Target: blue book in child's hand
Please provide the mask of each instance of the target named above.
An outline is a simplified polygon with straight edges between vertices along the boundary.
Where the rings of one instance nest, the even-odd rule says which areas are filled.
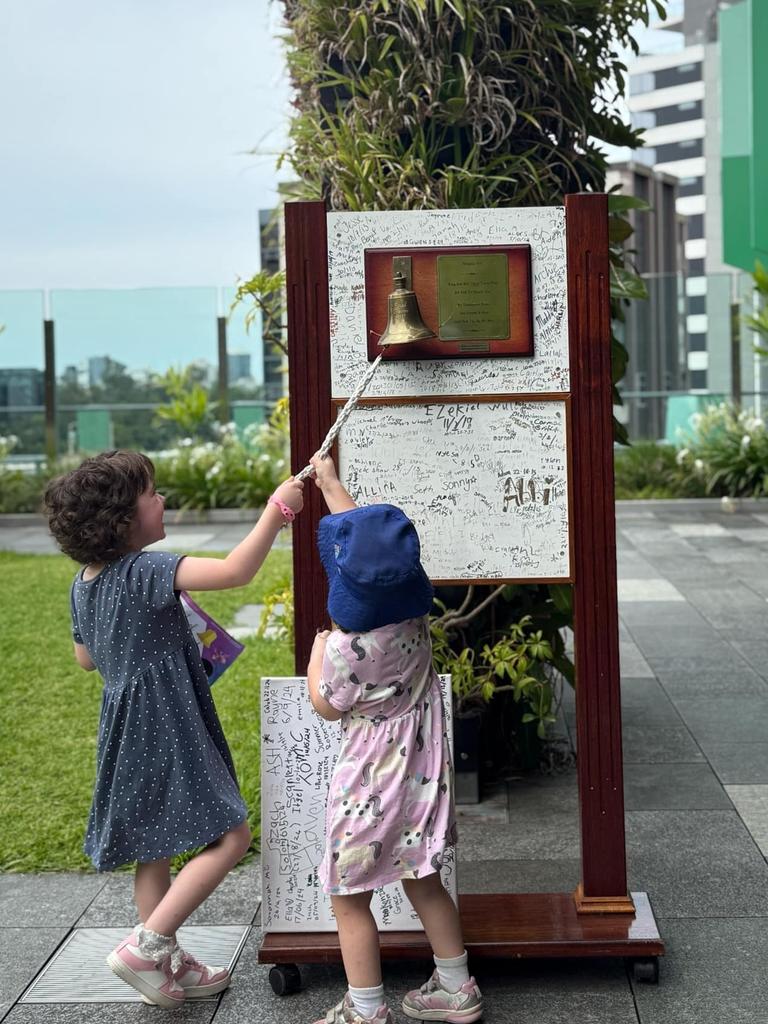
[[[244,650],[244,646],[236,640],[222,627],[194,602],[186,591],[182,591],[179,596],[193,635],[197,642],[203,664],[210,684],[213,684]]]

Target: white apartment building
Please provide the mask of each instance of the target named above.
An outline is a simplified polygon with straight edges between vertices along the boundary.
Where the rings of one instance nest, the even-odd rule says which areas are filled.
[[[632,155],[636,160],[650,165],[657,171],[673,175],[679,179],[677,212],[686,217],[685,265],[683,269],[686,277],[686,315],[689,382],[692,389],[706,388],[709,362],[707,347],[707,299],[705,214],[706,210],[705,106],[704,45],[695,43],[670,52],[641,56],[630,65],[629,104],[633,126],[645,129],[645,148]]]
[[[732,380],[731,323],[733,301],[738,300],[739,277],[722,260],[721,183],[721,138],[719,92],[719,46],[717,40],[717,12],[723,0],[687,0],[677,7],[681,14],[658,27],[679,34],[658,52],[642,55],[629,64],[629,105],[633,126],[645,129],[645,147],[633,153],[633,159],[679,179],[677,211],[686,218],[685,265],[685,313],[689,389],[729,394]]]

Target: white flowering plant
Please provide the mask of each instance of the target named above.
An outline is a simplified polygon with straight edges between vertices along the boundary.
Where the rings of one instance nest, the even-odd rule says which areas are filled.
[[[699,416],[677,454],[678,463],[690,478],[703,480],[707,494],[734,497],[758,497],[768,494],[768,431],[762,418],[747,410],[741,410],[727,403],[712,406]]]
[[[288,421],[287,400],[280,400],[266,423],[252,425],[241,432],[233,422],[215,427],[216,441],[197,442],[188,437],[182,438],[175,448],[155,458],[157,488],[165,497],[168,508],[201,510],[219,508],[257,508],[263,506],[277,485],[290,474],[288,459]]]

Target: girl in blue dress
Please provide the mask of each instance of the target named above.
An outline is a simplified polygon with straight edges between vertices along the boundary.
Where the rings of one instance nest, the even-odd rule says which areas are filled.
[[[83,566],[72,583],[71,608],[75,659],[85,671],[99,670],[104,682],[97,746],[96,784],[83,848],[99,872],[137,861],[134,890],[140,924],[108,957],[109,966],[149,1002],[168,1008],[180,1006],[186,998],[207,997],[229,985],[229,972],[201,964],[178,947],[175,932],[247,852],[251,838],[230,752],[213,703],[205,669],[178,595],[181,590],[215,590],[246,585],[260,568],[281,527],[303,508],[302,483],[290,479],[278,487],[251,533],[224,558],[201,558],[143,550],[164,537],[164,499],[155,489],[153,464],[141,453],[114,450],[89,459],[48,486],[44,501],[50,529],[62,550]],[[170,860],[174,855],[204,846],[171,883]]]

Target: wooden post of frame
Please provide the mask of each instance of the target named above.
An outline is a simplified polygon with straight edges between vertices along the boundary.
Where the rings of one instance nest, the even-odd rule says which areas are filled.
[[[613,458],[611,367],[610,278],[607,197],[601,194],[579,194],[566,197],[566,228],[572,419],[572,536],[574,575],[574,618],[578,762],[582,848],[582,880],[574,895],[579,913],[634,913],[634,905],[627,891],[622,763]]]
[[[297,473],[306,465],[308,457],[319,448],[331,425],[330,342],[326,210],[323,202],[294,202],[285,205],[286,288],[289,368],[291,467]],[[325,575],[315,541],[317,526],[324,510],[320,493],[312,480],[306,480],[304,491],[304,509],[293,525],[293,549],[295,628],[295,672],[301,675],[305,672],[316,630],[327,624]]]

